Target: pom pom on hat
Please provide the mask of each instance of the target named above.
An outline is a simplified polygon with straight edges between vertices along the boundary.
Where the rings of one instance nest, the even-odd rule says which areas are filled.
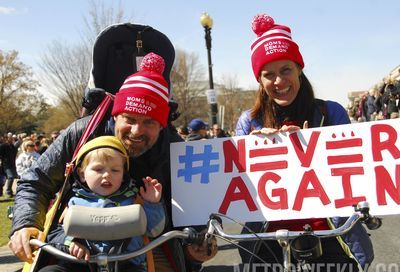
[[[270,62],[281,60],[290,60],[298,64],[303,68],[304,64],[298,45],[292,40],[290,28],[286,26],[275,24],[274,20],[269,16],[265,14],[258,14],[253,19],[252,24],[252,28],[257,37],[251,46],[251,57],[253,72],[257,81],[259,80],[260,73],[264,65]]]
[[[125,81],[117,94],[116,93],[112,113],[112,117],[122,113],[136,114],[148,116],[157,121],[164,127],[166,127],[169,114],[169,99],[168,84],[162,74],[165,67],[165,62],[162,57],[154,53],[149,53],[144,57],[140,66],[140,71],[129,76]]]
[[[252,29],[255,34],[259,37],[260,36],[264,33],[269,30],[273,27],[275,23],[272,17],[269,16],[265,14],[258,14],[253,18],[252,25]]]
[[[164,71],[165,67],[165,63],[164,59],[160,56],[154,53],[148,53],[143,59],[140,66],[140,71],[145,70],[157,72],[157,73],[162,74]]]

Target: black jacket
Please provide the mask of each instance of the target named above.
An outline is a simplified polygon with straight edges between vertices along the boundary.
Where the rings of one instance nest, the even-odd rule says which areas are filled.
[[[11,234],[17,230],[26,227],[34,227],[43,230],[46,212],[50,201],[60,189],[64,181],[64,175],[66,163],[70,162],[75,149],[82,134],[89,121],[90,116],[78,120],[71,124],[41,156],[37,162],[27,171],[22,175],[21,179],[18,183],[15,201],[13,222]],[[131,160],[130,165],[132,165],[130,173],[135,180],[141,181],[142,177],[149,176],[158,179],[163,186],[163,199],[167,209],[167,230],[172,229],[171,214],[171,196],[170,163],[170,143],[173,142],[183,141],[172,127],[167,127],[161,131],[159,138],[155,145],[149,150],[137,158]],[[90,138],[94,138],[103,135],[114,135],[114,122],[112,118],[102,122]]]
[[[5,142],[5,143],[0,144],[0,159],[2,163],[2,167],[5,169],[10,169],[16,171],[16,158],[18,150],[12,143]]]

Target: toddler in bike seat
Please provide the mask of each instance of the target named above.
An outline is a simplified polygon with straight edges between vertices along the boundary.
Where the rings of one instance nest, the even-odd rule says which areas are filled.
[[[86,143],[78,152],[74,172],[74,195],[69,199],[68,206],[78,205],[103,208],[132,205],[140,196],[143,200],[143,207],[147,220],[147,235],[153,237],[161,234],[165,225],[165,210],[161,201],[162,185],[155,179],[148,177],[143,178],[144,186],[138,189],[128,175],[129,163],[129,156],[119,139],[113,136],[101,136]],[[62,236],[65,246],[69,247],[68,252],[77,258],[89,260],[90,254],[130,252],[143,247],[143,237],[136,237],[115,241],[89,241],[66,236],[60,226],[60,230],[57,235],[58,239],[49,239],[59,241]],[[147,271],[146,256],[142,255],[118,264],[118,271]],[[62,261],[56,265],[48,266],[39,272],[62,271],[58,269],[68,269],[65,271],[91,271],[88,264],[82,264]],[[110,232],[118,232],[118,229],[111,229]]]

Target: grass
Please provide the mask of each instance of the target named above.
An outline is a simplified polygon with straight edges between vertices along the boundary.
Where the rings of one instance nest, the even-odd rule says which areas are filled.
[[[9,199],[4,197],[0,197],[0,246],[2,246],[6,245],[9,239],[8,236],[11,228],[11,224],[12,222],[7,216],[7,211],[8,207],[13,205],[14,203],[14,199]]]

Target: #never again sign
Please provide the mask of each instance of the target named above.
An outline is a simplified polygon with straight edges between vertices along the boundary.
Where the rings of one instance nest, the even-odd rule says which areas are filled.
[[[281,220],[305,218],[314,218],[351,215],[354,210],[352,206],[362,201],[368,201],[372,215],[396,214],[400,213],[400,143],[398,139],[400,128],[400,120],[389,120],[302,130],[294,133],[283,133],[270,136],[256,135],[195,141],[171,144],[172,213],[174,226],[197,225],[205,224],[210,214],[219,212],[243,222],[250,221]]]

